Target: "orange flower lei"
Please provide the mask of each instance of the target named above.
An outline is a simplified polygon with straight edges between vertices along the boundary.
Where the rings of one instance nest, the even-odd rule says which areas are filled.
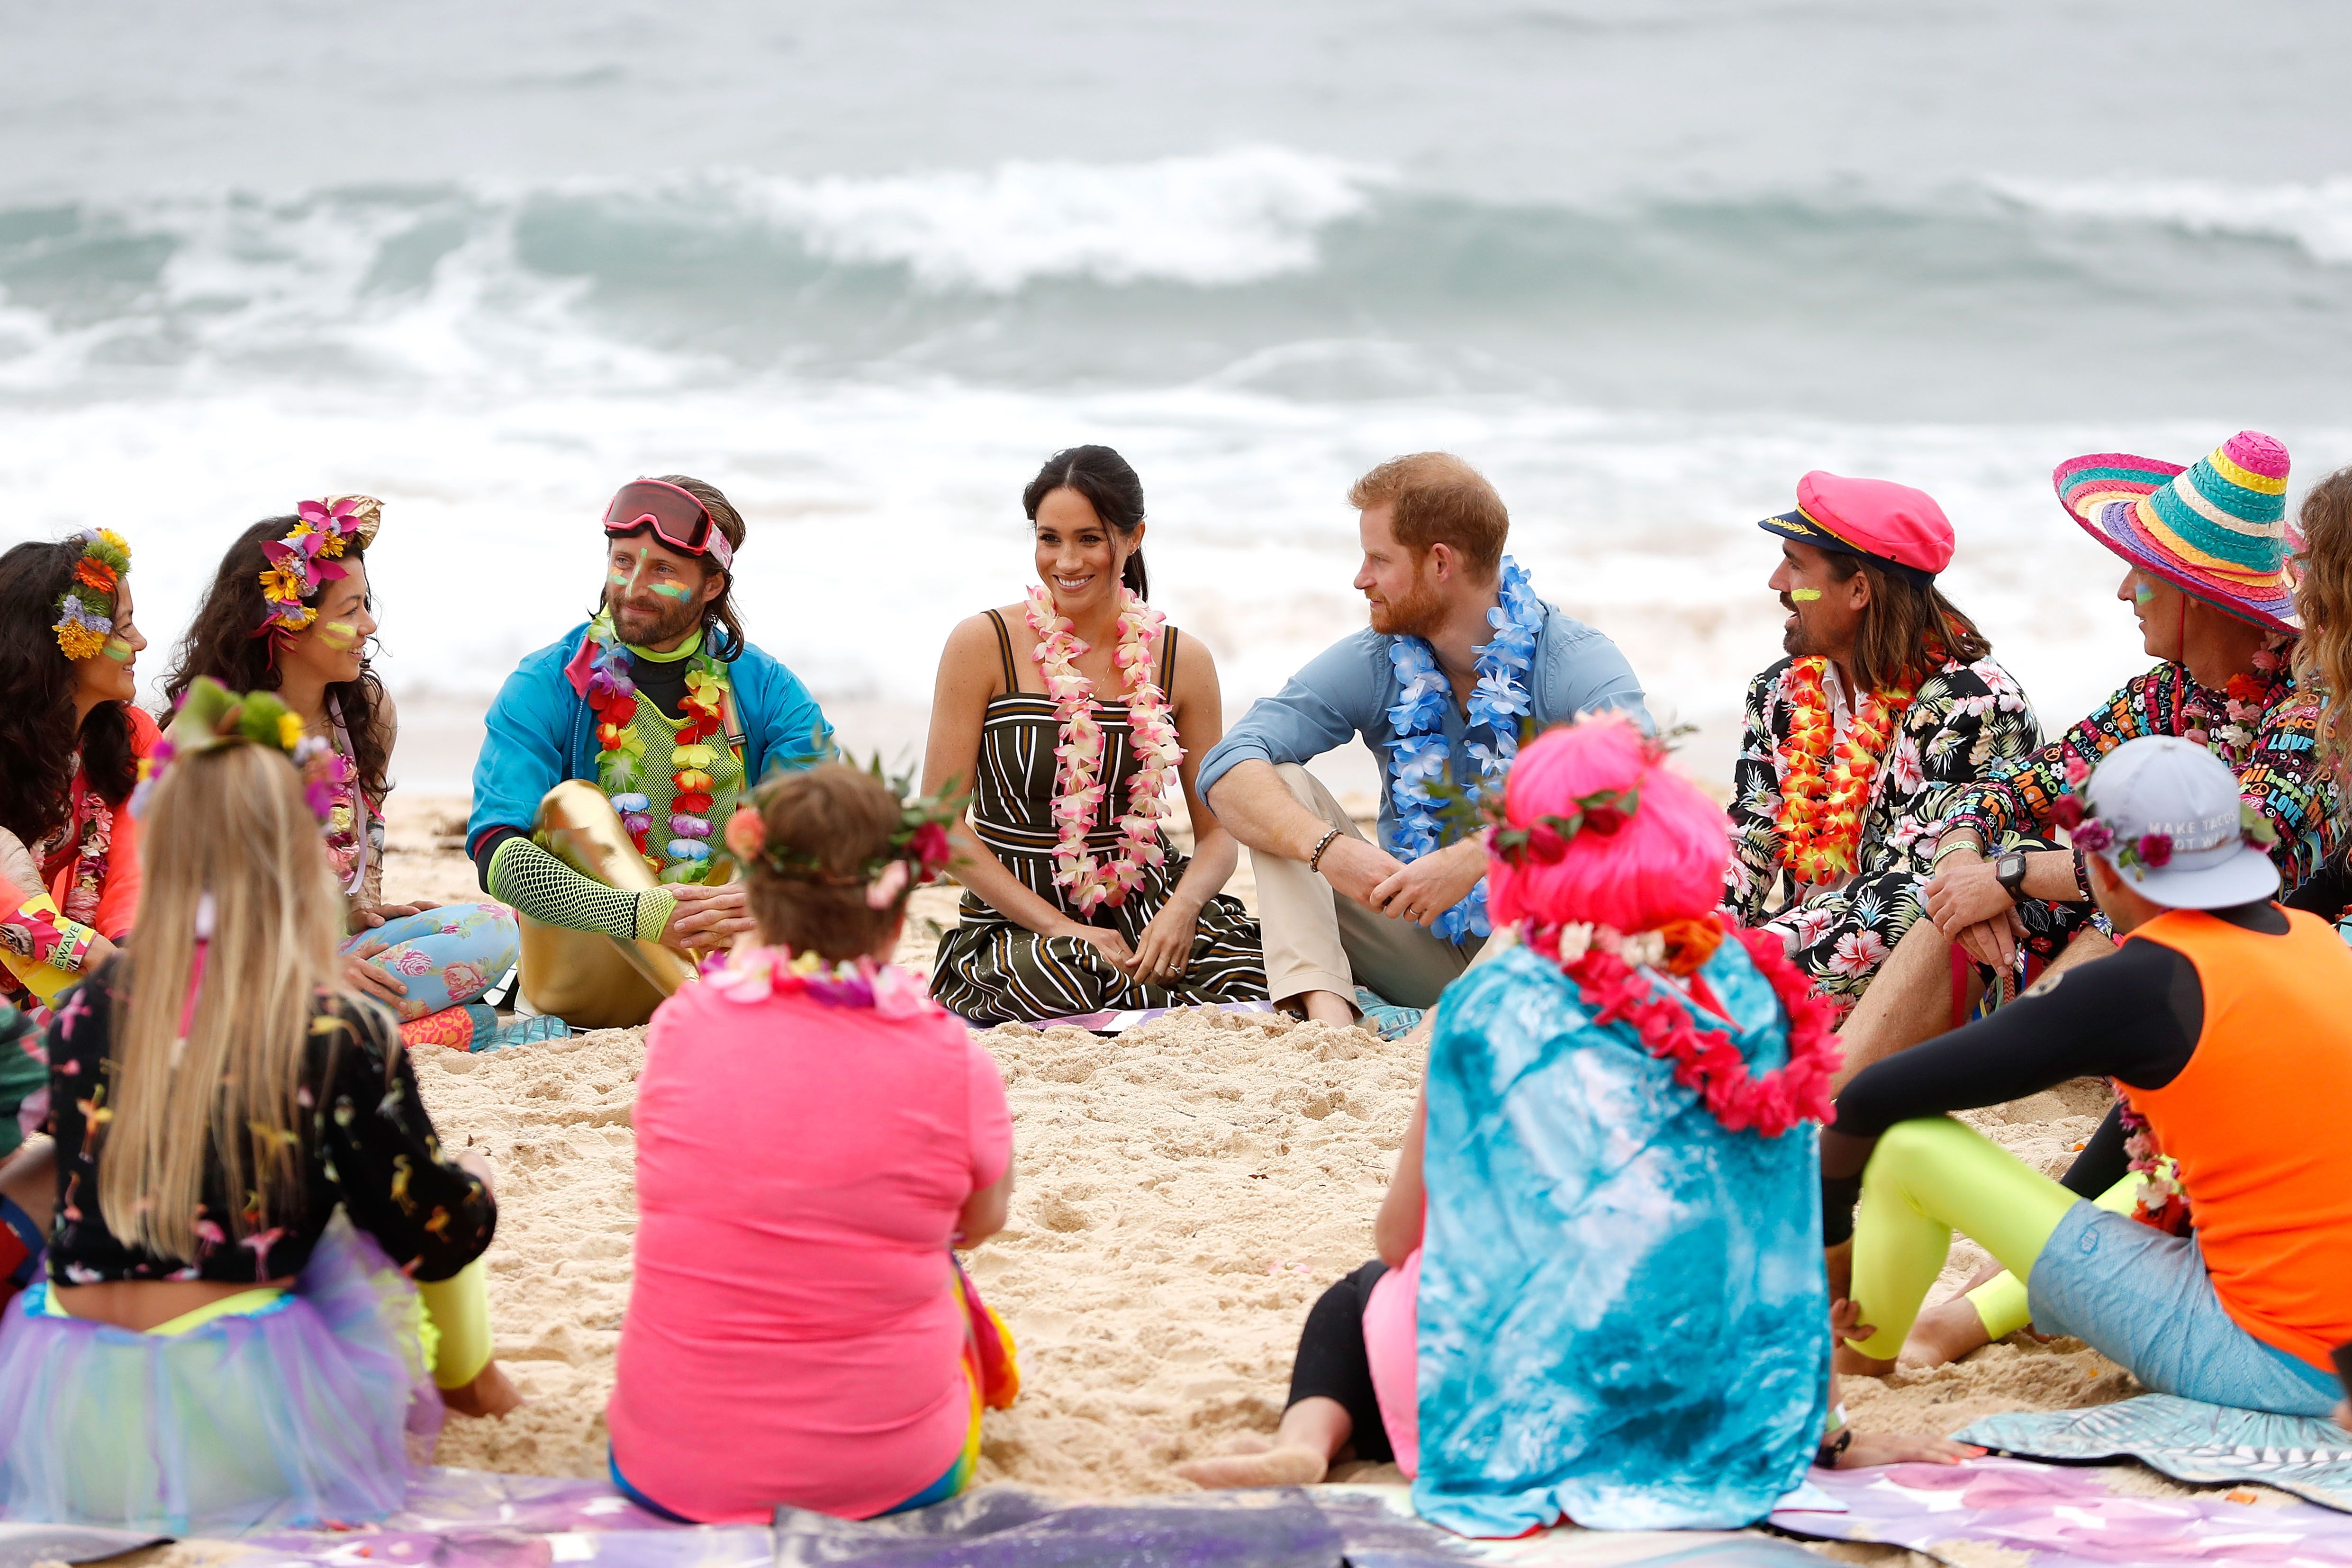
[[[1878,767],[1916,694],[1907,686],[1864,694],[1856,705],[1844,738],[1837,739],[1823,678],[1828,660],[1816,656],[1794,660],[1782,685],[1791,715],[1788,737],[1775,750],[1781,801],[1776,819],[1785,868],[1800,884],[1832,883],[1852,872]]]

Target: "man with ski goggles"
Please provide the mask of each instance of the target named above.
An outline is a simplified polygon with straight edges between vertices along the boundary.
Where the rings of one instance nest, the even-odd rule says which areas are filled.
[[[586,1028],[637,1025],[691,972],[694,954],[726,945],[751,923],[720,829],[740,798],[772,768],[807,766],[830,743],[831,726],[793,673],[746,639],[733,604],[735,555],[745,535],[741,517],[716,487],[680,474],[625,484],[604,512],[605,582],[594,617],[523,660],[488,712],[467,839],[485,889],[523,916],[520,989],[528,1007]]]

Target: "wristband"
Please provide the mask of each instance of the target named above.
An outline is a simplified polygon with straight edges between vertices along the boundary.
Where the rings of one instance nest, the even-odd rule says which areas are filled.
[[[1329,845],[1339,836],[1341,830],[1334,826],[1328,830],[1317,843],[1307,862],[1310,872],[1318,872],[1320,860]]]
[[[1950,844],[1939,844],[1930,862],[1931,872],[1940,868],[1943,860],[1953,853],[1964,851],[1975,852],[1983,859],[1983,851],[1981,845],[1961,841],[1957,841]]]

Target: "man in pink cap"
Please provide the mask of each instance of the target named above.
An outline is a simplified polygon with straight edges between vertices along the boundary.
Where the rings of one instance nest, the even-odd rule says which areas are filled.
[[[1935,586],[1954,550],[1953,530],[1935,499],[1909,486],[1811,471],[1799,482],[1797,509],[1763,519],[1759,526],[1781,538],[1781,559],[1769,581],[1787,610],[1783,658],[1750,682],[1731,808],[1735,852],[1726,903],[1742,923],[1776,931],[1823,995],[1852,1009],[1924,912],[1923,893],[1940,818],[1993,767],[2029,756],[2042,742],[2037,718],[2017,682],[1990,657],[1988,640]],[[2042,906],[2019,912],[2023,942],[2053,955],[2068,934],[2064,918]],[[1958,999],[1963,1007],[1981,986],[1963,969]]]

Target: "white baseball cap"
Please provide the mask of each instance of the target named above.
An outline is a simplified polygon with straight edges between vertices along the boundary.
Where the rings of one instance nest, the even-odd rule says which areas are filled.
[[[2221,909],[2272,898],[2282,884],[2277,868],[2247,828],[2237,774],[2205,747],[2176,737],[2143,737],[2126,742],[2102,759],[2084,789],[2085,819],[2074,831],[2074,841],[2106,862],[2133,891],[2153,902],[2172,908]]]

